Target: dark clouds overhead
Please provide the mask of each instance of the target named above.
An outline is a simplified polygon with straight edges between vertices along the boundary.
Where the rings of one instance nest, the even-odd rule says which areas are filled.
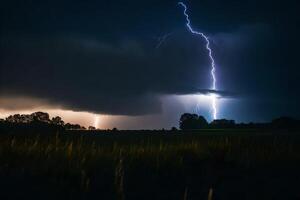
[[[82,110],[113,114],[127,114],[131,115],[155,113],[160,111],[159,94],[190,93],[195,85],[200,85],[204,88],[208,87],[207,75],[209,69],[205,50],[194,37],[190,39],[183,33],[178,33],[163,44],[158,50],[154,46],[143,41],[125,40],[115,45],[94,39],[58,36],[49,38],[22,38],[8,37],[2,40],[2,48],[4,57],[2,71],[6,75],[2,77],[1,90],[5,93],[11,94],[28,95],[36,97],[46,98],[55,103],[59,103],[75,110]]]
[[[139,115],[161,112],[160,96],[166,94],[186,94],[209,90],[211,85],[209,73],[210,68],[204,41],[190,34],[186,29],[182,10],[176,5],[175,1],[23,1],[3,1],[1,8],[1,45],[0,88],[1,96],[27,96],[45,99],[54,104],[62,105],[70,109],[112,114]],[[299,18],[295,9],[296,3],[292,1],[281,2],[265,0],[263,1],[187,1],[193,26],[210,36],[217,64],[218,89],[222,91],[227,91],[263,102],[271,101],[267,113],[277,107],[281,111],[288,112],[289,107],[280,105],[295,104],[300,98],[297,93],[299,85],[299,64],[297,60],[298,34],[297,24]],[[157,49],[158,38],[169,33],[173,33]],[[299,106],[289,112],[291,113],[299,112]]]

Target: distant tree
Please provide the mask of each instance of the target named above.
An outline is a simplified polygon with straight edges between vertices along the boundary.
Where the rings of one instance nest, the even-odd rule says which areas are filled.
[[[84,128],[78,124],[74,124],[69,123],[65,124],[65,127],[64,125],[65,129],[70,130],[81,130]]]
[[[6,122],[13,123],[18,123],[20,119],[20,114],[14,114],[16,115],[11,115],[6,118]]]
[[[235,126],[235,122],[234,120],[220,119],[216,119],[218,120],[214,120],[210,123],[210,127],[213,128],[234,128]]]
[[[208,122],[206,120],[203,116],[198,116],[197,114],[183,113],[185,114],[181,115],[179,125],[180,129],[184,130],[188,130],[197,129],[206,128],[208,126]]]
[[[10,116],[6,118],[6,122],[13,123],[29,123],[34,122],[32,121],[39,122],[49,123],[52,121],[49,118],[49,114],[44,112],[34,112],[36,113],[28,114],[30,115],[26,114],[19,115],[21,114],[10,115]]]
[[[111,130],[115,132],[119,130],[115,127]]]
[[[198,121],[200,128],[207,128],[208,127],[208,123],[206,119],[202,116],[199,116],[198,119]]]
[[[88,130],[95,130],[97,129],[93,126],[90,126],[89,125]]]
[[[280,118],[273,119],[271,123],[272,127],[275,128],[277,128],[292,129],[299,128],[300,126],[300,121],[289,117],[278,117]]]
[[[31,114],[33,121],[37,121],[41,122],[50,123],[51,121],[49,117],[49,114],[44,112],[36,112]]]
[[[57,116],[55,117],[53,117],[51,121],[52,124],[60,126],[64,126],[65,123],[64,122],[61,117]]]
[[[6,118],[6,119],[2,124],[2,128],[1,126],[2,131],[12,132],[17,133],[22,133],[22,134],[30,132],[37,132],[50,133],[64,131],[64,125],[63,127],[64,122],[62,121],[60,117],[53,118],[51,121],[48,113],[42,112],[34,112],[36,113],[28,114],[18,114],[12,115]]]
[[[173,127],[172,126],[171,131],[177,131],[179,130],[175,127]]]

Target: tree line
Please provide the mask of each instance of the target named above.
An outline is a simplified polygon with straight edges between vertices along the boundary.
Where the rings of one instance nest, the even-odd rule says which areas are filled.
[[[187,130],[208,129],[239,129],[237,128],[244,129],[255,129],[253,128],[260,129],[292,129],[290,130],[296,129],[300,129],[300,120],[298,120],[288,117],[281,117],[274,119],[270,122],[266,123],[252,123],[254,122],[246,123],[237,123],[233,120],[223,119],[219,119],[213,120],[210,124],[203,116],[189,113],[185,113],[180,116],[179,126],[181,130]]]
[[[62,119],[61,117],[57,116],[50,119],[50,117],[48,113],[44,112],[35,112],[31,114],[17,114],[8,116],[6,119],[0,119],[0,131],[3,132],[10,132],[15,133],[20,132],[25,133],[29,133],[34,130],[34,131],[43,132],[55,132],[67,130],[86,130],[86,128],[85,127],[78,124],[65,123]]]
[[[0,119],[0,133],[32,133],[32,131],[44,133],[62,132],[66,130],[96,130],[96,127],[90,126],[87,128],[78,124],[65,123],[61,117],[57,116],[50,119],[49,114],[44,112],[35,112],[31,114],[17,114],[8,116],[6,119]],[[280,117],[275,119],[268,123],[236,123],[234,120],[222,119],[213,120],[210,124],[203,116],[189,113],[185,113],[181,115],[179,122],[179,128],[182,130],[188,130],[211,129],[290,129],[288,130],[300,129],[300,121],[289,117]],[[173,127],[170,131],[177,131],[177,127]],[[114,132],[118,131],[115,127],[112,131]]]

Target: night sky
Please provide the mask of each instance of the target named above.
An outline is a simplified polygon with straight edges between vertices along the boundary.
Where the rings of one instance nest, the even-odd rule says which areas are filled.
[[[205,46],[204,40],[188,32],[182,8],[177,5],[177,1],[160,0],[144,1],[116,1],[112,0],[84,1],[29,0],[25,1],[5,0],[0,2],[1,23],[0,58],[0,118],[12,113],[19,113],[40,110],[58,113],[63,117],[87,125],[87,119],[99,116],[99,128],[157,128],[177,126],[180,115],[185,112],[196,112],[211,120],[210,100],[206,95],[211,86],[210,63]],[[206,0],[200,1],[186,1],[192,25],[195,29],[204,32],[210,39],[216,64],[217,86],[219,96],[218,103],[218,118],[234,119],[239,122],[262,121],[269,121],[273,118],[283,116],[300,117],[299,60],[299,7],[295,1],[276,1],[272,0],[250,1],[242,1],[230,0],[226,1]]]

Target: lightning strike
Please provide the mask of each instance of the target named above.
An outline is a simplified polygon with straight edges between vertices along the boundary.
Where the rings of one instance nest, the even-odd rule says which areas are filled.
[[[210,47],[210,43],[209,39],[204,33],[196,31],[192,28],[190,19],[188,14],[187,13],[187,6],[182,2],[178,2],[178,5],[182,6],[184,9],[184,13],[186,20],[186,25],[189,31],[193,34],[200,35],[206,42],[206,48],[208,52],[209,57],[211,62],[211,71],[210,71],[212,79],[212,84],[211,88],[212,90],[216,90],[217,89],[216,84],[216,77],[215,73],[216,69],[215,66],[215,62],[212,54],[212,50]],[[210,94],[212,106],[212,115],[213,119],[216,119],[217,117],[217,97],[214,93]]]
[[[94,122],[94,126],[97,130],[98,129],[99,117],[98,115],[95,115]]]

